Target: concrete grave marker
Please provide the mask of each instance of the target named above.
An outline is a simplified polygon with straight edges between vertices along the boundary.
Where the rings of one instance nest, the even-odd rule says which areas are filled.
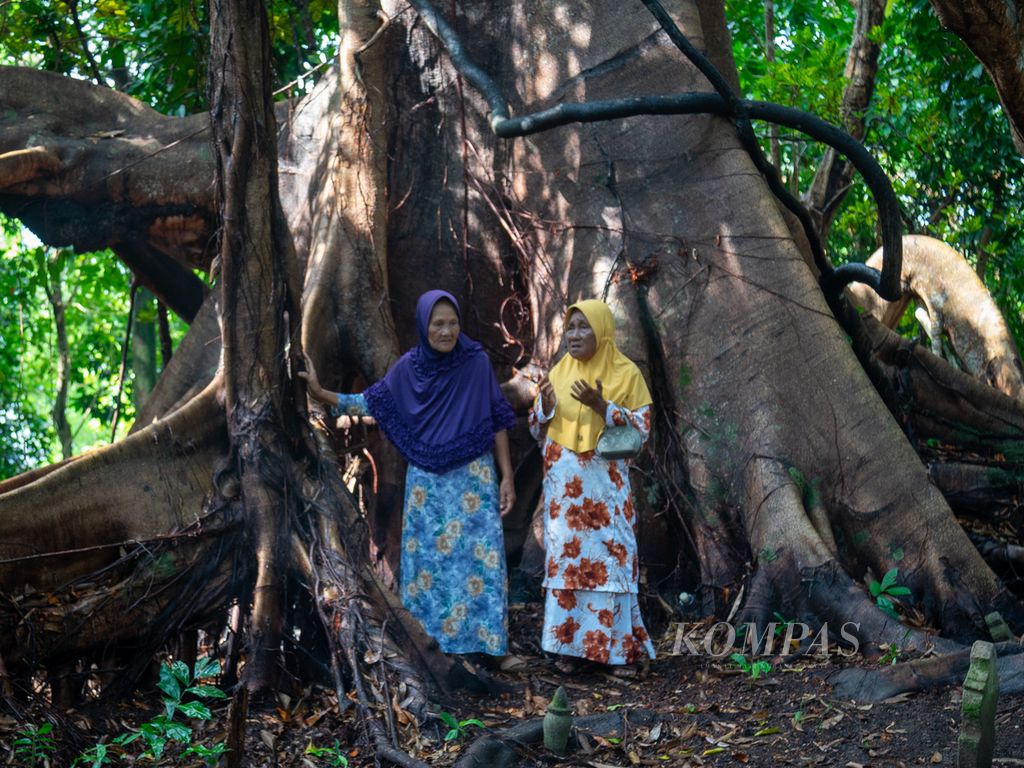
[[[985,616],[985,621],[993,642],[999,642],[1008,641],[1016,639],[1010,630],[1005,621],[999,612],[991,612]]]
[[[994,645],[990,642],[978,640],[971,648],[971,660],[964,684],[961,711],[961,730],[958,742],[958,768],[991,768],[993,758],[995,713],[998,696],[998,685],[996,664],[997,656]]]

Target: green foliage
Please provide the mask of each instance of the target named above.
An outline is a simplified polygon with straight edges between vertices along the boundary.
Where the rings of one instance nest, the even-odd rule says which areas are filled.
[[[787,620],[782,614],[777,611],[773,611],[773,615],[776,619],[778,623],[774,630],[774,636],[778,637],[788,630],[793,623],[791,620]]]
[[[54,726],[50,723],[45,723],[37,727],[32,723],[17,732],[17,737],[13,743],[13,756],[17,765],[32,768],[47,760],[55,750],[56,746],[52,734]]]
[[[336,739],[332,747],[315,747],[312,743],[306,747],[305,754],[309,755],[316,758],[327,760],[326,765],[336,768],[347,768],[348,764],[348,759],[344,754]]]
[[[56,398],[57,352],[55,318],[46,293],[59,286],[63,299],[71,362],[67,414],[76,453],[108,442],[115,403],[121,351],[129,303],[129,271],[109,252],[78,254],[27,242],[24,233],[11,221],[0,218],[0,365],[0,480],[47,462],[61,459],[61,448],[50,415]],[[122,436],[127,430],[135,413],[131,402],[132,382],[129,376],[122,401]],[[178,322],[174,328],[181,334],[183,326]]]
[[[449,713],[445,712],[440,712],[439,717],[449,729],[444,738],[446,742],[454,740],[460,740],[468,735],[468,731],[469,727],[485,728],[485,724],[478,719],[472,718],[459,721]]]
[[[880,647],[884,652],[877,661],[878,664],[885,665],[895,665],[898,661],[903,651],[899,643],[890,643],[888,644],[882,644]],[[904,634],[901,642],[905,643],[910,634],[909,628]]]
[[[751,681],[755,681],[763,675],[766,675],[772,671],[772,665],[768,661],[761,659],[754,661],[749,660],[744,654],[738,653],[733,653],[729,657],[737,667],[747,675]]]
[[[186,115],[206,109],[206,82],[209,39],[207,4],[193,0],[98,0],[94,3],[70,3],[63,0],[8,0],[0,6],[0,63],[22,65],[90,79],[123,91],[168,115]],[[290,96],[305,92],[315,80],[310,75],[335,56],[338,36],[337,5],[326,0],[295,1],[269,0],[268,5],[273,63],[278,87],[293,83],[281,94]]]
[[[882,45],[875,94],[867,112],[864,142],[888,172],[901,203],[908,232],[927,233],[950,244],[976,265],[981,241],[987,230],[990,238],[983,277],[1021,346],[1024,341],[1024,238],[1020,237],[1024,219],[1024,160],[1012,143],[1009,129],[992,85],[981,64],[960,40],[940,26],[927,0],[889,2],[884,23],[869,34]],[[855,4],[834,1],[782,0],[775,2],[775,63],[765,60],[763,1],[727,0],[726,7],[742,88],[747,96],[805,109],[839,124],[844,67],[855,16]],[[833,262],[863,261],[879,246],[876,209],[864,184],[857,176],[831,229],[828,247]],[[824,149],[797,136],[782,135],[780,167],[786,180],[806,191]],[[767,152],[768,126],[757,126]],[[902,330],[916,334],[915,325]]]
[[[102,766],[112,764],[113,760],[113,753],[109,745],[103,743],[99,743],[90,748],[77,757],[72,764],[72,768],[102,768]]]
[[[898,568],[891,568],[883,577],[881,582],[872,579],[869,583],[869,590],[878,607],[889,616],[898,620],[899,616],[895,608],[892,598],[906,596],[911,594],[911,590],[896,583],[898,576]]]
[[[206,658],[197,661],[193,672],[181,661],[162,664],[158,686],[162,692],[163,712],[133,730],[115,737],[110,744],[97,744],[79,755],[72,764],[72,768],[99,768],[123,757],[134,763],[136,759],[128,756],[127,746],[139,742],[143,748],[137,760],[158,761],[170,756],[178,764],[193,764],[196,757],[209,766],[217,765],[219,758],[228,750],[223,742],[208,746],[194,741],[192,728],[188,720],[210,721],[213,717],[209,707],[202,699],[224,699],[227,695],[215,686],[199,681],[219,674],[219,661]],[[181,747],[176,757],[168,752],[168,747],[176,743]]]

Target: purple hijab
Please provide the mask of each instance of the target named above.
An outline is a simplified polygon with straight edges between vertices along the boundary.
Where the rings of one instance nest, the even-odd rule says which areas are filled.
[[[487,355],[480,344],[461,332],[462,318],[458,303],[451,294],[440,290],[432,290],[422,295],[417,302],[416,317],[419,344],[401,357],[381,380],[369,387],[364,393],[368,409],[390,440],[409,463],[430,472],[442,473],[463,465],[492,448],[495,433],[515,426],[515,415],[499,388]],[[434,306],[442,299],[450,301],[459,316],[460,332],[455,347],[449,353],[441,353],[431,347],[428,340],[428,325]]]

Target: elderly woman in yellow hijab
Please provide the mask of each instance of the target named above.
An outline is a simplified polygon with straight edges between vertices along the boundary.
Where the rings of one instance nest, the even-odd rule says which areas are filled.
[[[626,459],[605,459],[595,452],[599,436],[606,426],[632,424],[645,441],[649,433],[651,396],[640,371],[615,345],[613,314],[603,301],[588,300],[575,303],[566,310],[563,335],[567,353],[542,381],[530,415],[531,432],[538,440],[547,428],[544,449],[544,513],[546,559],[544,624],[541,647],[564,657],[556,663],[562,671],[572,671],[583,659],[610,665],[632,665],[646,657],[655,656],[640,614],[637,596],[638,573],[635,519]]]

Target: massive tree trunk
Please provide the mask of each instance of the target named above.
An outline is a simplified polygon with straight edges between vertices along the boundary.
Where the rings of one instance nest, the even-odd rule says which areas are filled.
[[[897,342],[838,302],[827,303],[774,198],[726,119],[708,116],[647,116],[558,128],[510,142],[493,136],[486,101],[456,71],[431,31],[403,6],[383,4],[393,22],[378,37],[376,5],[342,2],[343,59],[304,100],[280,107],[275,166],[271,115],[252,94],[250,119],[229,120],[247,83],[215,80],[215,157],[207,148],[206,116],[162,118],[110,91],[25,70],[0,72],[0,112],[26,116],[1,125],[0,164],[19,172],[0,177],[0,209],[24,219],[46,242],[114,246],[162,300],[194,321],[125,442],[0,485],[0,591],[28,600],[106,568],[122,581],[144,566],[120,559],[119,546],[170,537],[169,580],[210,559],[203,547],[253,548],[257,570],[215,570],[190,604],[168,606],[162,631],[210,620],[234,594],[252,608],[252,628],[269,650],[285,623],[313,605],[339,688],[351,684],[369,712],[367,675],[360,644],[374,633],[391,638],[391,666],[410,658],[437,685],[457,674],[396,606],[367,557],[369,533],[385,551],[394,538],[368,530],[336,467],[351,440],[310,428],[290,368],[302,344],[329,385],[353,390],[380,376],[400,348],[411,342],[414,298],[427,287],[447,287],[464,303],[466,331],[484,341],[502,375],[530,362],[546,368],[558,354],[562,309],[581,296],[608,296],[618,320],[620,346],[645,368],[656,400],[655,444],[635,482],[649,583],[672,576],[723,616],[737,600],[743,616],[762,619],[784,604],[788,619],[859,623],[864,649],[886,642],[946,645],[984,631],[983,613],[995,606],[1018,631],[1024,627],[1021,604],[986,563],[933,483],[937,466],[982,443],[995,422],[1004,463],[1024,421],[1019,405],[933,358],[899,351]],[[710,89],[641,5],[607,1],[558,3],[493,1],[457,5],[451,21],[470,58],[494,76],[515,114],[569,101]],[[0,654],[22,675],[37,661],[95,654],[104,631],[122,643],[143,641],[130,630],[145,623],[107,599],[89,605],[97,630],[79,640],[56,631],[0,633]],[[721,4],[680,0],[668,6],[678,26],[724,67],[731,64]],[[903,626],[877,609],[864,584],[895,566],[912,593],[903,610],[941,633],[939,639]],[[385,449],[371,446],[382,481],[374,527],[387,527],[400,515],[400,462]],[[182,294],[170,283],[186,264],[208,265],[218,214],[225,220],[214,270],[221,282],[219,295]],[[518,528],[527,529],[538,495],[536,450],[520,435]],[[904,430],[927,439],[943,430],[947,450],[926,468]],[[249,682],[269,680],[269,668],[254,665]],[[219,167],[222,210],[209,192]],[[536,562],[536,538],[524,545],[524,563]],[[0,626],[21,625],[1,606]],[[983,401],[974,412],[945,404]]]

